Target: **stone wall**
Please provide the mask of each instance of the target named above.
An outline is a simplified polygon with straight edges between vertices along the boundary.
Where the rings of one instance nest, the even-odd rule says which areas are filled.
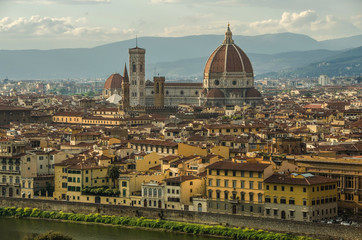
[[[181,221],[205,224],[218,224],[239,227],[244,227],[268,230],[278,232],[289,232],[295,234],[306,234],[324,239],[349,239],[353,240],[362,239],[362,227],[346,226],[333,224],[311,223],[298,222],[274,219],[261,218],[232,215],[196,212],[156,209],[152,209],[137,207],[110,205],[105,205],[89,203],[83,203],[60,201],[41,200],[33,199],[9,198],[0,198],[0,207],[19,207],[23,208],[27,207],[50,211],[60,211],[72,213],[84,213],[82,214],[96,213],[108,215],[113,215],[134,217],[157,218],[161,218],[165,220]]]

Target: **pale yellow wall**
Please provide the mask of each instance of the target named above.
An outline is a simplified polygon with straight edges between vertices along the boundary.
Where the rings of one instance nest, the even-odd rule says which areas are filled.
[[[141,172],[148,171],[149,169],[158,165],[160,165],[160,158],[163,157],[163,156],[155,152],[153,152],[144,156],[140,159],[136,159],[136,170],[137,172]]]
[[[229,147],[223,146],[217,146],[213,147],[210,151],[210,153],[221,156],[225,159],[229,159],[230,156],[229,151]]]
[[[183,143],[179,143],[178,146],[178,154],[184,156],[198,155],[202,156],[206,156],[207,154],[207,149],[204,149],[200,147],[188,145]]]

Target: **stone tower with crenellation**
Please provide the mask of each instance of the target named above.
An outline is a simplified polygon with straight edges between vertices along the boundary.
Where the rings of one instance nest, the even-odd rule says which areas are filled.
[[[160,107],[164,107],[164,91],[165,77],[154,77],[154,106]]]
[[[135,106],[139,105],[141,106],[145,106],[145,53],[145,49],[137,47],[129,49],[129,63],[130,91],[130,106]]]

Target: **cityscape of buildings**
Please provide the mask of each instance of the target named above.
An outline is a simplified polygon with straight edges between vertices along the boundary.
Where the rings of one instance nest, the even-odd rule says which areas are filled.
[[[342,214],[360,217],[362,206],[362,86],[355,78],[322,75],[317,79],[271,79],[255,80],[252,66],[248,56],[233,42],[231,30],[228,25],[224,41],[210,56],[205,65],[203,83],[169,82],[166,76],[156,76],[151,80],[145,80],[145,49],[139,47],[129,48],[129,64],[124,66],[122,74],[113,74],[105,81],[101,79],[77,81],[14,81],[6,79],[0,82],[0,188],[2,197],[26,198],[140,207],[216,213],[311,222],[336,218]]]

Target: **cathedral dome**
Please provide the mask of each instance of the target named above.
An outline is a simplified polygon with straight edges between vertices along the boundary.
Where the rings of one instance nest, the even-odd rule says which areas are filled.
[[[104,87],[104,89],[117,89],[121,88],[122,83],[123,79],[123,77],[119,74],[112,74],[106,81]]]
[[[209,75],[212,73],[237,72],[243,72],[251,74],[253,77],[253,69],[250,61],[247,55],[236,45],[232,39],[232,33],[230,30],[229,25],[225,34],[225,39],[222,44],[212,53],[207,62],[204,71],[204,75]]]
[[[223,92],[221,90],[214,88],[216,89],[212,89],[208,92],[206,97],[209,98],[223,98],[225,97]]]

